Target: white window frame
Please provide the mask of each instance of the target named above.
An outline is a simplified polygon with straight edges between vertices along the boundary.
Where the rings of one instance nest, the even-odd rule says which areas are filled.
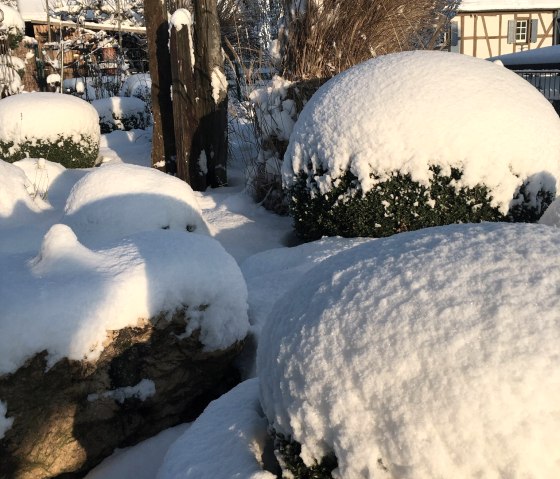
[[[516,19],[515,22],[515,44],[525,44],[529,43],[529,24],[529,19]]]

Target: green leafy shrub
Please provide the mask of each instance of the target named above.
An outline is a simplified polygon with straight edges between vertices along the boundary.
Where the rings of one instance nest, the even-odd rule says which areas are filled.
[[[307,241],[313,241],[323,236],[366,237],[385,237],[396,233],[455,223],[476,223],[484,221],[519,221],[536,222],[554,198],[554,193],[541,188],[536,202],[524,185],[516,195],[507,214],[502,214],[498,208],[492,205],[492,195],[488,188],[481,184],[473,188],[457,188],[455,184],[462,176],[462,171],[452,167],[450,176],[443,175],[439,167],[432,166],[429,186],[425,186],[411,179],[410,175],[394,172],[389,179],[380,182],[371,190],[363,195],[358,178],[348,171],[328,193],[321,194],[314,176],[301,173],[289,189],[290,199],[290,212],[294,219],[294,228],[299,237]],[[319,170],[318,176],[325,174]]]
[[[70,137],[60,134],[56,140],[46,140],[40,139],[26,140],[17,144],[11,141],[8,142],[0,140],[0,156],[6,161],[12,163],[23,159],[27,157],[36,158],[43,158],[53,162],[57,162],[67,168],[86,168],[93,167],[97,158],[99,149],[98,141],[85,135],[81,136],[77,142],[75,137]]]
[[[321,462],[310,467],[306,466],[300,456],[301,450],[301,445],[297,442],[287,438],[280,434],[275,434],[274,442],[276,456],[280,463],[281,468],[284,473],[284,477],[292,477],[295,479],[332,479],[331,473],[337,466],[337,461],[334,455],[329,455],[323,458]],[[287,471],[291,476],[285,475]]]
[[[121,130],[128,131],[132,129],[145,129],[151,125],[151,115],[148,107],[146,103],[140,99],[135,97],[111,97],[92,101],[92,105],[98,112],[101,133],[105,134],[117,130]]]

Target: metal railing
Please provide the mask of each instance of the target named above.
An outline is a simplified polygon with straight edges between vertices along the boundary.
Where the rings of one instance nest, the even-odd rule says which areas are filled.
[[[512,70],[526,80],[538,89],[548,100],[552,102],[560,100],[560,70]]]

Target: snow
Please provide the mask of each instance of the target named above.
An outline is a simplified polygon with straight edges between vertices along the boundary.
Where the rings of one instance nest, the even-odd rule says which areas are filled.
[[[151,92],[151,78],[149,73],[142,73],[128,76],[125,80],[121,88],[120,92],[120,96],[131,97],[137,97],[143,100],[149,99]]]
[[[481,183],[488,187],[493,197],[492,204],[503,213],[507,212],[514,194],[524,180],[529,179],[528,189],[535,203],[537,190],[542,186],[555,190],[556,178],[560,178],[560,120],[549,102],[532,86],[513,72],[487,61],[453,53],[418,51],[381,56],[349,69],[323,85],[305,106],[294,128],[282,167],[284,185],[291,186],[299,172],[304,172],[317,181],[320,195],[330,191],[334,182],[349,170],[357,177],[364,193],[397,171],[426,186],[431,178],[430,165],[440,165],[444,174],[449,174],[452,167],[464,171],[461,180],[455,182],[455,188],[474,187]],[[318,175],[320,168],[327,172]]]
[[[0,373],[13,372],[37,351],[48,350],[51,365],[63,357],[95,360],[101,352],[107,331],[138,325],[141,318],[146,320],[164,311],[186,308],[190,319],[184,332],[187,336],[200,327],[200,339],[207,350],[222,349],[245,337],[248,327],[245,283],[235,262],[216,241],[205,236],[175,231],[150,231],[123,238],[114,246],[103,249],[90,249],[83,245],[68,226],[58,223],[49,230],[36,257],[29,262],[27,255],[8,255],[0,258],[0,267],[11,279],[0,291],[0,302],[3,314],[0,318]]]
[[[0,140],[7,142],[13,142],[17,145],[23,141],[37,139],[56,141],[60,135],[80,138],[87,137],[99,142],[99,120],[96,110],[87,102],[73,96],[54,93],[37,92],[7,97],[0,101]]]
[[[503,65],[512,66],[542,65],[553,64],[559,65],[560,61],[560,45],[552,45],[554,46],[543,47],[532,50],[528,50],[520,52],[502,55],[489,58],[490,61],[501,61]]]
[[[556,10],[560,8],[560,2],[557,0],[462,0],[458,10],[460,12],[483,11],[508,11],[531,10],[547,9],[548,10]]]
[[[267,436],[267,422],[263,415],[258,398],[258,380],[254,379],[242,383],[228,393],[210,404],[204,412],[192,425],[169,449],[157,476],[158,479],[227,479],[231,478],[248,479],[275,479],[275,475],[264,470],[261,461]]]
[[[137,398],[142,401],[154,395],[156,391],[155,384],[152,380],[144,379],[134,386],[121,387],[114,390],[110,390],[100,394],[90,394],[87,399],[90,401],[96,401],[102,398],[110,398],[122,404],[127,398]]]
[[[91,103],[97,112],[101,122],[115,127],[119,129],[124,129],[123,119],[136,117],[140,115],[142,118],[145,114],[147,106],[145,102],[139,98],[132,96],[130,97],[113,97],[94,100]]]
[[[21,15],[16,9],[4,4],[3,3],[0,7],[4,16],[4,18],[2,22],[2,26],[6,27],[10,33],[24,33],[25,25]]]
[[[193,29],[194,21],[193,16],[189,10],[185,8],[179,8],[170,17],[169,21],[170,37],[171,35],[171,29],[174,28],[179,32],[185,25],[188,31],[190,51],[191,67],[194,72],[195,60],[193,37]]]
[[[538,225],[489,224],[455,225],[402,234],[369,242],[326,260],[304,276],[276,306],[264,328],[259,345],[257,363],[263,409],[275,430],[302,443],[302,458],[308,465],[333,451],[338,459],[337,478],[393,477],[423,479],[438,477],[508,477],[551,478],[560,476],[560,453],[557,443],[560,420],[560,371],[556,368],[560,338],[559,308],[560,234],[557,229]]]
[[[6,416],[7,412],[7,407],[4,402],[0,401],[0,440],[4,437],[6,432],[11,428],[14,420],[13,418],[9,418]]]
[[[555,199],[549,206],[543,214],[539,220],[539,223],[542,224],[555,227],[560,229],[560,199]]]
[[[184,424],[168,429],[153,437],[144,441],[133,447],[125,449],[118,450],[109,458],[104,461],[86,476],[86,479],[154,479],[163,461],[165,455],[170,445],[184,433],[191,426],[188,424]]]
[[[214,100],[217,105],[226,97],[228,85],[226,77],[220,66],[215,66],[211,74],[212,94]]]
[[[62,221],[70,226],[83,241],[89,244],[93,241],[101,242],[143,231],[165,229],[193,232],[208,235],[209,229],[201,214],[195,195],[189,185],[179,179],[156,170],[134,165],[122,164],[109,164],[93,170],[76,183],[69,195],[65,208],[65,216]]]

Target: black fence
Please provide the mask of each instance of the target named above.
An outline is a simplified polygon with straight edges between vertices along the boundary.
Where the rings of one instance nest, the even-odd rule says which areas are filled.
[[[526,80],[538,89],[548,100],[554,104],[560,100],[560,70],[512,70]]]

